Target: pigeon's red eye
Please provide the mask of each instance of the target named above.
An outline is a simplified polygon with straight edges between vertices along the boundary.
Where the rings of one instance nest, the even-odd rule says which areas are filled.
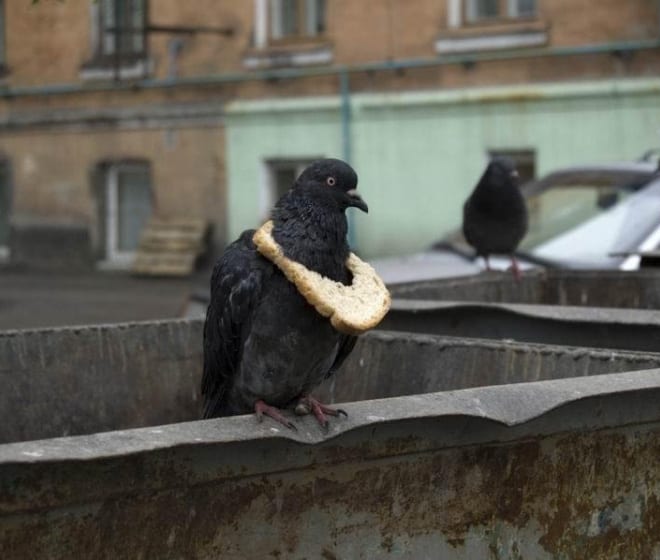
[[[328,177],[326,180],[327,185],[332,187],[333,186],[336,184],[336,179],[333,177]]]

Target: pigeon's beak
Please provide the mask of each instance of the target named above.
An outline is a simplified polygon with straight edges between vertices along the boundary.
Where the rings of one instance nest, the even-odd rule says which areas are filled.
[[[366,203],[357,192],[356,189],[350,189],[347,193],[349,200],[348,207],[354,207],[358,208],[368,214],[368,206]]]
[[[516,178],[516,179],[519,178],[519,174],[517,170],[513,170],[512,172],[511,170],[511,177]]]

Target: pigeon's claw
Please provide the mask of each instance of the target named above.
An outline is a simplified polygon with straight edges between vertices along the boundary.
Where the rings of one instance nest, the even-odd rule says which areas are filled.
[[[296,408],[296,412],[299,414],[304,414],[313,413],[315,417],[323,429],[327,431],[329,427],[329,421],[327,416],[331,416],[336,417],[342,415],[346,417],[349,415],[344,410],[331,408],[323,404],[311,396],[308,396],[301,398]]]
[[[519,266],[515,257],[511,255],[511,269],[515,280],[518,282],[521,280],[521,272]]]
[[[297,431],[297,428],[293,422],[284,417],[280,410],[267,404],[262,399],[255,402],[254,408],[258,422],[263,422],[263,417],[264,415],[268,416],[281,424],[294,431]]]

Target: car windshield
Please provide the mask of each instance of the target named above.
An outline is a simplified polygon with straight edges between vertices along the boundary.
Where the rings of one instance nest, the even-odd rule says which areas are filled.
[[[551,261],[580,261],[593,264],[602,264],[612,260],[611,254],[636,249],[640,242],[660,223],[660,180],[652,181],[653,173],[618,169],[614,170],[573,170],[554,173],[539,181],[529,183],[522,188],[528,204],[529,220],[528,232],[517,250],[521,254]],[[470,250],[459,231],[445,239],[447,244],[460,251]]]

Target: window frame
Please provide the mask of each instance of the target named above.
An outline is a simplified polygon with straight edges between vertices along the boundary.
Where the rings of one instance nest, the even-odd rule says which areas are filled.
[[[115,18],[117,2],[124,2],[124,4],[130,4],[130,13],[127,17],[131,20],[135,20],[139,14],[136,10],[137,4],[141,4],[141,21],[132,21],[131,25],[134,26],[127,34],[131,37],[131,43],[135,43],[136,39],[140,42],[140,46],[134,49],[134,44],[128,52],[119,52],[120,57],[134,57],[143,58],[146,56],[147,40],[146,28],[148,20],[148,0],[99,0],[98,21],[99,40],[97,46],[97,51],[96,55],[100,58],[115,57],[117,52],[116,40],[120,39],[120,46],[123,38],[117,35],[112,31],[107,30],[113,25],[107,26],[106,22],[110,15],[113,20]],[[139,33],[134,32],[142,27]],[[112,9],[108,12],[108,6]]]
[[[152,215],[154,210],[153,197],[153,187],[151,165],[148,160],[134,160],[132,161],[119,161],[108,163],[104,170],[103,185],[103,195],[105,199],[105,215],[103,216],[105,232],[105,243],[104,252],[106,261],[118,265],[129,266],[135,257],[136,251],[125,250],[119,249],[119,176],[122,171],[133,170],[147,171],[149,179],[149,194],[151,201],[150,207]]]
[[[267,44],[275,44],[307,41],[317,39],[325,35],[325,23],[327,6],[325,0],[267,0]],[[295,2],[298,8],[305,8],[297,14],[295,25],[296,29],[292,32],[286,33],[284,27],[284,16],[285,2]],[[318,26],[319,21],[324,21],[323,25]]]
[[[538,15],[538,0],[534,0],[534,13],[530,14],[520,14],[520,0],[496,0],[498,5],[497,15],[491,16],[483,16],[478,13],[478,0],[463,0],[463,14],[465,23],[469,25],[480,25],[486,23],[535,19]]]
[[[81,79],[110,79],[114,77],[129,79],[137,79],[146,77],[152,70],[153,65],[149,57],[149,38],[146,30],[149,21],[150,5],[150,0],[122,0],[132,2],[140,1],[142,5],[142,25],[144,29],[140,34],[141,48],[132,52],[116,53],[113,49],[110,53],[104,49],[109,43],[112,32],[105,30],[103,12],[107,2],[114,5],[117,0],[101,0],[89,4],[90,24],[90,58],[81,66]]]
[[[0,0],[0,76],[6,73],[7,57],[7,48],[6,33],[7,29],[6,18],[6,4],[5,0]]]

